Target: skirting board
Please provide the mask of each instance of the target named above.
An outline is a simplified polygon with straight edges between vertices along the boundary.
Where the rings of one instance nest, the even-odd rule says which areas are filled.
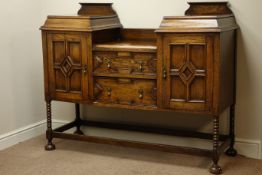
[[[5,134],[4,135],[0,135],[0,150],[2,150],[12,146],[19,143],[38,136],[44,134],[46,129],[46,120],[44,120],[27,126]],[[250,158],[258,159],[262,159],[261,152],[261,141],[255,140],[250,140],[237,138],[236,141],[236,150],[237,148],[239,154]],[[63,125],[69,122],[66,121],[58,120],[53,120],[53,128],[55,128]]]
[[[44,133],[45,132],[46,120],[44,120],[39,122],[38,122],[18,129],[7,133],[2,135],[0,135],[0,150],[6,149],[7,148],[24,141],[35,137],[40,135]]]
[[[6,134],[0,135],[0,151],[19,143],[44,134],[45,134],[46,128],[46,120],[45,120],[38,122],[18,129],[7,133]],[[60,126],[66,123],[66,121],[62,121],[58,120],[59,121],[54,120],[53,123],[53,127],[55,128]]]

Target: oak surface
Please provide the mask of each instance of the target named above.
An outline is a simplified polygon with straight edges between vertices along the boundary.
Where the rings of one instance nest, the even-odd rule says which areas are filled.
[[[210,173],[217,174],[221,173],[221,169],[218,163],[220,154],[229,146],[227,154],[234,157],[237,153],[234,147],[234,131],[236,92],[236,70],[235,66],[236,60],[236,29],[238,28],[234,15],[225,2],[215,2],[211,3],[189,3],[190,7],[186,12],[186,16],[172,16],[164,17],[159,28],[155,29],[124,29],[111,3],[82,3],[77,16],[49,16],[41,28],[42,33],[45,91],[45,97],[47,105],[47,136],[48,142],[46,150],[54,150],[55,146],[52,142],[53,137],[84,140],[105,143],[134,146],[167,150],[172,148],[161,145],[131,142],[86,136],[81,136],[80,126],[87,124],[81,119],[79,104],[87,104],[100,107],[121,108],[136,110],[167,111],[209,115],[213,120],[213,135],[212,133],[213,147],[212,153],[213,163],[210,169]],[[51,101],[60,101],[76,103],[76,117],[75,121],[60,128],[54,133],[52,129]],[[219,135],[219,116],[226,108],[230,108],[230,132],[228,136],[223,136],[223,140]],[[78,136],[59,133],[76,126]],[[192,137],[202,138],[206,139],[206,134],[192,133]],[[128,125],[122,126],[110,124],[109,125],[123,128]],[[179,136],[185,136],[184,132],[179,132]],[[220,145],[220,141],[226,142]],[[100,123],[102,127],[106,125]],[[131,128],[139,129],[138,127]]]

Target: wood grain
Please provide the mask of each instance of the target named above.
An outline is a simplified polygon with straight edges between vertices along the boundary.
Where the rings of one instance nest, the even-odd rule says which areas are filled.
[[[50,150],[56,149],[52,142],[53,137],[105,143],[116,145],[171,151],[175,148],[183,152],[199,152],[193,148],[180,148],[167,145],[155,144],[98,137],[67,134],[61,133],[73,127],[77,127],[77,133],[82,134],[80,127],[89,123],[81,120],[79,104],[86,104],[101,107],[131,109],[129,110],[168,111],[191,114],[203,114],[213,117],[213,134],[207,134],[192,132],[175,132],[179,136],[213,139],[213,163],[209,172],[216,174],[221,173],[221,169],[218,163],[220,154],[229,146],[227,154],[234,157],[237,153],[234,147],[235,136],[234,132],[236,88],[236,53],[236,29],[238,28],[234,15],[225,2],[206,2],[204,3],[189,3],[190,7],[186,12],[186,16],[175,17],[175,16],[164,17],[158,29],[123,29],[117,14],[112,8],[112,3],[81,3],[82,7],[76,16],[49,16],[41,28],[42,34],[45,90],[45,97],[47,104],[47,117],[48,121],[47,134],[48,143],[45,149]],[[51,127],[51,104],[53,100],[67,102],[76,103],[76,120],[53,131]],[[171,134],[171,130],[164,130],[155,128],[135,127],[127,125],[89,122],[90,125],[96,125],[102,127],[112,127],[157,133]],[[224,137],[219,135],[219,115],[230,106],[230,133]],[[221,136],[226,143],[219,145]]]

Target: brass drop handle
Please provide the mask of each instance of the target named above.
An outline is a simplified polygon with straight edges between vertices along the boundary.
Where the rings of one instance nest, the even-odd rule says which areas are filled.
[[[143,70],[143,62],[141,62],[143,61],[139,62],[139,69],[141,73]]]
[[[139,89],[138,94],[139,92],[139,99],[143,99],[144,95],[144,90],[143,89]]]
[[[110,69],[111,69],[112,65],[112,61],[110,60],[108,60],[107,63],[107,68]]]
[[[112,89],[111,88],[107,88],[107,94],[109,98],[112,94]]]
[[[82,71],[85,75],[86,74],[88,69],[88,66],[86,64],[84,67],[83,65]]]
[[[167,73],[166,68],[163,68],[163,78],[166,79],[167,77]]]

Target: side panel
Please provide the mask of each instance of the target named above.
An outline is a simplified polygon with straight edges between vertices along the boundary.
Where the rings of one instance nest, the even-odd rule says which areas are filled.
[[[227,31],[229,32],[225,32],[221,33],[220,38],[221,51],[220,62],[220,91],[219,112],[220,113],[230,106],[235,103],[235,97],[236,89],[235,85],[236,77],[236,71],[235,64],[236,66],[235,53],[235,38],[236,36],[235,31]]]

